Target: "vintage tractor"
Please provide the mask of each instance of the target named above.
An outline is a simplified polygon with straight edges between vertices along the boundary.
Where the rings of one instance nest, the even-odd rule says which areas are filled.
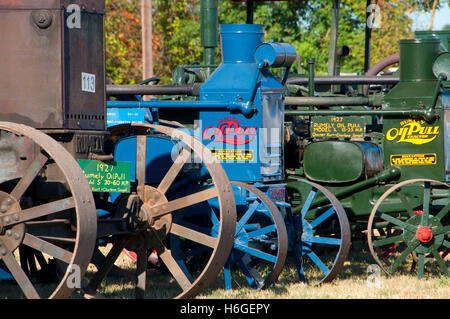
[[[166,270],[157,283],[165,287],[153,288],[149,296],[188,298],[196,295],[211,283],[222,269],[232,248],[236,227],[236,208],[232,187],[220,163],[200,141],[181,131],[166,125],[158,125],[156,119],[152,123],[123,125],[108,131],[106,127],[104,31],[104,1],[0,1],[2,52],[2,71],[0,77],[0,148],[0,199],[1,205],[0,261],[3,277],[2,298],[67,298],[76,290],[83,293],[94,293],[124,248],[137,251],[138,261],[133,276],[136,280],[135,296],[142,297],[149,291],[146,279],[148,254],[155,250]],[[116,158],[115,149],[129,151],[133,165]],[[193,246],[203,248],[202,263],[192,264]],[[89,263],[94,263],[98,270],[86,276]],[[113,244],[111,250],[101,251],[107,243]]]
[[[232,252],[224,268],[225,286],[230,289],[232,284],[231,269],[236,263],[251,286],[257,289],[266,287],[273,283],[283,268],[288,246],[287,232],[283,217],[276,206],[288,207],[285,188],[283,158],[284,86],[268,71],[268,67],[290,67],[296,56],[295,52],[289,44],[263,43],[263,25],[221,25],[221,33],[223,62],[199,88],[196,100],[186,100],[168,101],[155,99],[148,101],[138,100],[107,101],[108,115],[117,120],[109,122],[111,131],[120,122],[152,122],[151,112],[134,118],[131,114],[139,114],[139,110],[161,110],[157,115],[166,114],[165,122],[171,123],[199,139],[207,147],[223,166],[228,177],[232,182],[238,218]],[[108,91],[117,94],[121,92],[129,97],[139,93],[159,92],[169,94],[162,86],[129,87],[125,86],[110,86]],[[116,159],[133,162],[129,151],[120,149],[120,142],[115,151]],[[170,154],[170,150],[158,146],[159,152]],[[176,111],[172,117],[167,113],[168,109]],[[203,251],[197,249],[200,260]],[[183,120],[178,118],[184,113]]]
[[[439,37],[400,40],[400,81],[393,88],[371,94],[352,97],[321,93],[320,96],[286,97],[286,103],[291,109],[285,112],[291,123],[291,141],[289,157],[294,157],[297,164],[291,162],[288,186],[291,195],[294,215],[301,215],[303,219],[302,243],[305,247],[303,253],[307,255],[324,247],[331,246],[331,242],[317,243],[316,234],[348,233],[349,229],[338,226],[349,223],[354,237],[358,234],[366,235],[370,251],[379,266],[388,274],[394,273],[409,263],[409,269],[417,270],[419,279],[424,276],[425,271],[435,272],[439,270],[448,276],[449,228],[449,145],[448,82],[450,62],[449,53],[441,50]],[[346,211],[339,215],[340,223],[322,223],[328,217],[321,207],[324,196],[317,194],[322,189],[310,186],[310,182],[318,183],[336,196]],[[331,256],[335,263],[333,268],[324,268],[315,255],[311,259],[311,267],[321,269],[319,279],[326,280],[340,259],[340,249]],[[364,84],[364,77],[342,77],[323,80],[332,85],[348,84]],[[306,79],[292,78],[286,82],[299,84]],[[314,89],[317,85],[311,77],[308,87]],[[380,77],[380,84],[390,78]],[[322,258],[330,258],[330,254],[324,253]]]
[[[288,207],[285,201],[283,155],[284,87],[269,71],[267,67],[289,67],[296,53],[289,44],[263,43],[263,30],[261,25],[223,25],[223,63],[203,86],[159,86],[145,88],[159,90],[163,93],[195,91],[200,97],[198,101],[166,101],[125,98],[120,86],[112,86],[107,95],[117,97],[105,107],[104,35],[103,31],[104,1],[57,1],[43,0],[31,3],[27,1],[0,1],[1,28],[4,44],[5,67],[0,82],[2,166],[1,178],[1,270],[9,280],[2,281],[4,297],[57,298],[69,297],[75,289],[87,296],[94,295],[110,270],[117,271],[115,263],[124,249],[136,253],[135,296],[190,298],[197,295],[215,279],[224,268],[226,285],[231,286],[230,268],[232,263],[238,263],[252,287],[261,288],[271,285],[281,271],[287,253],[287,233],[282,214],[266,194]],[[160,118],[161,110],[198,115],[188,119],[200,123],[197,129],[189,129]],[[131,109],[146,118],[140,123],[134,120],[107,125],[107,118],[120,108]],[[162,277],[154,283],[158,285],[149,290],[146,276],[153,253],[157,255]],[[90,263],[97,271],[86,271]],[[236,42],[242,43],[238,50],[233,47]]]

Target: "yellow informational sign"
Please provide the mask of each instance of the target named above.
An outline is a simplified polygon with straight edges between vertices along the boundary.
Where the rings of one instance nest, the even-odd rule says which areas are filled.
[[[435,165],[437,161],[436,158],[436,154],[434,153],[430,153],[426,154],[401,154],[391,155],[390,158],[390,163],[392,166],[411,165]]]
[[[356,117],[326,116],[316,116],[311,118],[311,136],[315,138],[363,138],[365,129],[365,119],[362,117]]]
[[[436,139],[439,133],[439,126],[426,126],[424,121],[413,120],[411,119],[400,122],[400,127],[396,128],[394,127],[387,131],[386,136],[387,141],[394,141],[397,143],[401,143],[403,142],[418,145],[426,144],[431,142]]]
[[[253,150],[232,150],[212,149],[211,151],[212,153],[218,160],[223,161],[243,161],[248,162],[253,161],[254,157]]]

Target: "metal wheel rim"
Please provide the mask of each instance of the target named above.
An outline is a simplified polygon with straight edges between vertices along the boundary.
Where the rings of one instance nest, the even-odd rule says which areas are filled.
[[[94,248],[96,240],[96,220],[97,216],[93,196],[87,181],[83,172],[71,154],[61,145],[49,136],[33,128],[19,124],[7,122],[0,122],[0,130],[8,131],[17,135],[22,135],[27,137],[44,150],[49,156],[48,160],[53,159],[63,173],[70,188],[72,194],[76,216],[77,227],[75,245],[67,269],[58,286],[48,298],[68,298],[76,288],[67,286],[70,273],[74,265],[78,266],[80,271],[80,276],[82,279],[89,264]],[[36,295],[31,298],[36,298]]]
[[[215,280],[222,269],[232,248],[234,235],[236,224],[236,210],[233,192],[227,176],[221,165],[208,149],[197,139],[177,129],[166,126],[147,124],[132,124],[119,125],[110,129],[115,134],[129,130],[135,130],[144,136],[146,131],[152,129],[171,138],[182,142],[196,154],[200,154],[202,161],[207,168],[213,181],[214,188],[217,188],[217,196],[220,206],[220,225],[218,237],[216,238],[212,253],[206,265],[203,270],[190,285],[186,290],[179,284],[183,292],[174,297],[175,299],[186,298],[193,298],[205,289]],[[137,268],[141,267],[141,271],[145,272],[145,266],[139,266],[139,262],[146,264],[145,258],[139,258],[140,253],[137,251]],[[126,238],[123,242],[118,243],[117,256],[126,245]],[[139,160],[136,154],[136,166],[138,166],[138,160],[145,162],[145,156]],[[168,233],[178,235],[174,232],[172,223],[172,228]],[[140,293],[139,298],[144,298],[145,291]],[[138,175],[138,167],[136,168],[136,175]],[[160,185],[164,183],[165,177]]]
[[[288,243],[287,232],[283,217],[278,208],[269,197],[260,190],[252,186],[242,182],[232,181],[231,184],[247,189],[250,192],[257,196],[266,207],[269,211],[272,219],[276,228],[277,236],[277,241],[278,247],[277,252],[276,261],[273,266],[272,270],[264,279],[263,284],[258,286],[258,290],[267,288],[274,282],[276,281],[280,274],[283,268],[287,254],[288,247]]]
[[[338,274],[343,266],[349,251],[350,245],[351,233],[350,226],[345,210],[337,198],[329,191],[327,189],[316,183],[302,179],[297,179],[294,181],[303,183],[311,186],[324,194],[333,207],[336,215],[338,217],[341,234],[341,241],[339,249],[333,262],[333,266],[329,271],[316,285],[319,285],[323,283],[331,282]],[[302,218],[302,223],[310,223]],[[300,259],[302,255],[302,252],[300,252]],[[305,280],[307,280],[305,273]],[[303,240],[303,234],[302,236],[302,242]]]
[[[449,185],[443,182],[433,180],[429,179],[411,179],[399,183],[391,187],[386,191],[382,195],[377,201],[374,206],[369,217],[367,229],[367,239],[370,252],[375,261],[380,267],[388,276],[393,274],[386,268],[384,263],[378,258],[378,255],[375,250],[373,244],[372,235],[373,237],[373,225],[376,213],[379,207],[384,200],[392,193],[398,189],[406,185],[424,182],[432,183],[443,186],[450,187]],[[410,253],[414,254],[417,247]],[[413,256],[413,259],[418,257]]]

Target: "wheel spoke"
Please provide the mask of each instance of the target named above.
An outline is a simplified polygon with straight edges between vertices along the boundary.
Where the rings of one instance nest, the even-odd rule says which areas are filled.
[[[430,182],[425,181],[424,184],[423,203],[423,212],[421,215],[421,226],[428,226],[429,213],[430,199],[431,192],[430,187]]]
[[[444,240],[443,245],[444,247],[449,248],[450,248],[450,241]]]
[[[129,239],[124,238],[116,242],[108,253],[98,271],[91,280],[85,290],[90,293],[94,293],[100,285],[104,278],[112,268],[115,262],[125,247]]]
[[[446,233],[450,232],[450,225],[446,226],[442,226],[434,228],[433,229],[433,235],[435,236]]]
[[[423,278],[424,274],[424,271],[425,257],[423,253],[419,253],[421,254],[418,254],[418,262],[417,266],[418,270],[418,277],[419,279]]]
[[[373,246],[376,247],[381,247],[387,245],[393,244],[395,243],[403,240],[403,236],[402,235],[398,235],[398,236],[389,237],[384,239],[380,239],[373,242]]]
[[[48,160],[48,157],[41,152],[36,158],[30,165],[23,176],[18,183],[14,188],[10,195],[16,199],[20,199],[36,177]]]
[[[401,221],[394,217],[384,213],[381,213],[377,212],[377,216],[391,223],[411,232],[416,232],[417,229],[418,228],[414,226]]]
[[[224,267],[224,273],[225,289],[227,290],[231,290],[232,288],[231,274],[230,265],[229,261],[227,261]]]
[[[342,242],[342,240],[338,238],[321,237],[317,236],[313,236],[308,242],[315,244],[319,244],[334,245],[340,246]]]
[[[313,229],[316,227],[325,220],[331,216],[335,213],[334,208],[335,207],[331,207],[325,212],[317,218],[310,223],[310,225]]]
[[[305,216],[309,209],[312,203],[317,192],[314,188],[313,190],[311,190],[306,201],[301,210],[301,215],[304,220]]]
[[[391,274],[394,273],[397,268],[405,261],[406,257],[418,247],[420,243],[418,239],[414,239],[413,241],[408,244],[408,246],[402,253],[394,262],[390,268],[390,272]]]
[[[276,225],[274,224],[273,224],[254,231],[248,233],[247,235],[249,239],[250,239],[273,232],[277,231]]]
[[[450,201],[436,216],[436,217],[439,221],[443,219],[442,218],[446,216],[446,215],[450,210]]]
[[[136,158],[136,178],[138,186],[138,193],[141,198],[144,198],[144,190],[146,175],[146,147],[147,137],[144,135],[137,135]]]
[[[329,275],[327,274],[331,271],[328,268],[322,261],[314,252],[310,251],[307,255],[318,267],[325,275]]]
[[[439,253],[436,248],[432,249],[431,250],[431,251],[438,264],[441,269],[447,276],[450,275],[450,272],[445,263],[445,262],[439,254]]]
[[[183,291],[188,290],[192,285],[191,281],[181,268],[173,257],[171,251],[164,246],[160,241],[156,250],[157,250],[158,255],[164,263]]]
[[[28,233],[26,233],[23,240],[23,244],[42,252],[47,254],[64,262],[68,264],[70,263],[73,253],[60,247],[43,240]]]
[[[1,260],[3,260],[5,264],[16,281],[27,298],[32,299],[40,299],[40,296],[31,282],[21,267],[17,262],[13,254],[7,248],[1,253],[4,253]],[[3,242],[2,243],[2,247],[6,247]]]
[[[150,214],[155,218],[160,217],[167,214],[180,209],[188,207],[213,198],[218,196],[218,192],[216,188],[217,187],[213,187],[208,189],[180,198],[150,208]]]
[[[14,212],[3,215],[1,221],[4,226],[9,226],[20,223],[62,211],[76,207],[75,206],[75,202],[73,197],[66,198],[37,206],[19,211],[20,212]]]
[[[277,256],[272,255],[256,249],[243,245],[236,243],[235,242],[234,247],[234,248],[240,251],[261,259],[268,261],[272,263],[276,263],[277,259]]]
[[[264,283],[264,279],[257,271],[254,267],[249,266],[250,261],[251,263],[251,257],[250,259],[249,255],[244,255],[239,261],[239,265],[242,270],[243,271],[249,285],[255,289],[262,285]]]
[[[189,158],[191,154],[192,153],[188,150],[184,148],[180,155],[179,155],[163,178],[158,187],[158,190],[164,194],[165,194],[172,184],[176,178],[186,162]]]
[[[398,196],[406,209],[410,217],[416,216],[412,208],[405,195],[401,190],[402,189],[397,189],[396,191]]]
[[[170,231],[170,233],[190,240],[197,243],[213,248],[217,245],[217,239],[200,232],[194,230],[180,225],[175,223],[172,223]]]
[[[240,219],[236,226],[236,233],[239,233],[244,225],[245,225],[250,218],[256,210],[259,207],[260,203],[259,201],[255,200],[249,207],[247,211],[245,213]]]

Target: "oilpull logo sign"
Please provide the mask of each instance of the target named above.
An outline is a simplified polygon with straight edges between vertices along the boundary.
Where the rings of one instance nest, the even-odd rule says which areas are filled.
[[[427,144],[435,140],[439,133],[439,126],[424,126],[424,121],[409,120],[400,122],[400,128],[392,128],[386,132],[386,139],[389,141],[396,141],[396,143],[409,143],[417,145]]]
[[[208,140],[213,139],[214,142],[222,142],[233,145],[244,145],[250,143],[257,135],[257,127],[248,127],[240,126],[241,121],[235,118],[226,118],[218,120],[218,126],[209,126],[204,129],[203,134],[203,139]]]

